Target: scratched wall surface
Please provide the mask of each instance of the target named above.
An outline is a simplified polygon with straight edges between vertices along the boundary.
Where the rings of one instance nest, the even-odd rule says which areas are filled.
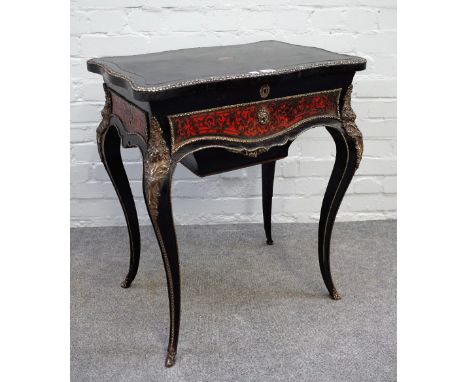
[[[71,0],[71,225],[79,226],[124,225],[125,220],[111,183],[99,159],[95,143],[95,133],[104,99],[100,76],[87,72],[86,60],[95,56],[136,54],[191,47],[236,44],[272,39],[362,56],[368,60],[367,70],[355,76],[353,107],[357,114],[357,123],[365,138],[364,158],[343,202],[337,220],[387,219],[396,217],[396,117],[396,0],[258,0],[253,6],[250,0],[225,1],[203,0]],[[260,166],[199,179],[179,165],[175,173],[172,193],[175,218],[178,224],[262,222]],[[273,209],[273,222],[305,222],[318,221],[322,197],[333,165],[335,150],[333,141],[324,128],[316,128],[304,133],[291,145],[289,157],[277,163]],[[138,149],[127,149],[122,152],[142,224],[149,224],[140,183],[142,167]]]

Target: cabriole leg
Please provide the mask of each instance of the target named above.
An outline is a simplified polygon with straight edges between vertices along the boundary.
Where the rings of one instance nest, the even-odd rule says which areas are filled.
[[[150,139],[144,161],[144,177],[143,184],[145,200],[151,220],[159,245],[165,269],[168,290],[170,317],[170,325],[169,340],[165,365],[167,367],[173,366],[175,362],[177,349],[180,319],[180,284],[178,250],[171,206],[171,180],[175,164],[171,163],[169,151],[164,140],[162,132],[154,117],[151,124]]]
[[[102,120],[97,130],[97,141],[99,154],[102,162],[112,182],[119,199],[121,205],[125,216],[128,230],[130,245],[130,263],[128,273],[121,285],[124,288],[129,288],[138,271],[140,255],[140,235],[138,218],[133,196],[122,160],[120,150],[120,137],[116,128],[109,124],[111,110],[110,101],[110,97],[106,88],[104,88],[106,93],[106,103],[102,112]]]
[[[330,267],[330,244],[333,227],[337,213],[346,191],[359,165],[363,151],[363,142],[362,135],[355,123],[356,116],[351,107],[351,100],[352,84],[347,90],[343,102],[341,117],[342,123],[341,128],[326,127],[334,139],[336,147],[336,157],[334,167],[324,197],[321,210],[319,226],[318,251],[320,267],[323,279],[332,299],[339,300],[341,297],[333,283]]]

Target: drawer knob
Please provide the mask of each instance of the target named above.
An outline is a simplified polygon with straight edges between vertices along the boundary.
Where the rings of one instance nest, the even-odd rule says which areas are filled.
[[[268,97],[270,90],[270,88],[268,84],[267,84],[260,86],[260,94],[261,98],[264,98]]]
[[[259,123],[263,125],[268,123],[269,121],[269,112],[267,109],[263,108],[262,108],[258,111],[257,115],[257,119]]]

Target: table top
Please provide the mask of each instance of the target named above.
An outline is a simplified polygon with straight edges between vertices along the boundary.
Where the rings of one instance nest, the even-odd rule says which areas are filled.
[[[175,50],[156,53],[127,56],[104,57],[92,59],[87,62],[88,70],[103,75],[106,81],[118,86],[122,86],[130,90],[136,98],[145,93],[154,93],[206,83],[247,78],[263,77],[297,72],[330,69],[342,71],[355,71],[365,69],[366,63],[365,59],[358,57],[335,53],[322,49],[297,45],[276,41],[262,41],[256,43]]]

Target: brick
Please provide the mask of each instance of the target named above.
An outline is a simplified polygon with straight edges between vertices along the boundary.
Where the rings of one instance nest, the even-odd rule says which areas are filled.
[[[295,35],[291,36],[292,42],[303,45],[310,46],[315,46],[324,49],[341,53],[348,53],[354,51],[356,48],[356,38],[353,34],[349,33],[335,32],[331,31],[327,33],[318,33]]]
[[[315,158],[326,159],[330,159],[334,157],[336,150],[334,142],[330,136],[330,139],[326,140],[306,139],[302,139],[300,143],[301,145],[301,150],[302,158],[308,157]]]
[[[375,137],[381,138],[396,137],[397,131],[397,123],[396,119],[365,119],[357,118],[357,125],[359,129],[360,129],[364,137],[364,141],[366,144],[367,139]]]
[[[211,8],[217,7],[216,8],[222,7],[224,2],[215,1],[211,0],[200,0],[195,3],[191,0],[168,0],[148,1],[146,0],[143,8],[148,9],[159,9],[163,8],[184,9],[191,9],[197,11],[201,10],[208,6]],[[226,2],[227,8],[229,9],[233,7],[233,3]]]
[[[217,184],[217,188],[213,190],[213,197],[237,197],[241,198],[255,196],[261,196],[261,180],[256,178],[257,179],[240,179],[234,178],[228,179],[224,178],[220,178]]]
[[[237,31],[241,24],[241,20],[237,11],[227,10],[211,10],[207,12],[206,17],[207,20],[204,26],[207,30],[214,31]]]
[[[122,10],[113,10],[111,11],[107,10],[105,11],[96,11],[88,12],[89,22],[89,32],[116,33],[122,30],[127,23],[127,18],[126,13]]]
[[[247,178],[252,179],[258,178],[257,179],[261,178],[261,166],[251,166],[246,168],[245,169]]]
[[[397,83],[395,78],[380,79],[368,78],[364,78],[354,82],[353,91],[354,97],[361,98],[385,98],[387,97],[396,98],[397,94]]]
[[[344,21],[344,26],[345,30],[355,32],[361,33],[365,33],[370,31],[374,31],[378,29],[378,20],[379,14],[375,10],[360,8],[350,8],[345,12]]]
[[[71,147],[72,160],[79,162],[93,163],[94,162],[100,161],[100,160],[96,144],[76,144]]]
[[[169,23],[168,24],[167,18],[170,17],[170,13],[162,11],[151,11],[140,9],[135,9],[129,14],[128,19],[128,24],[129,28],[135,31],[167,31]]]
[[[120,55],[142,54],[147,52],[148,42],[148,38],[141,36],[127,35],[121,36],[85,35],[81,37],[81,42],[82,54],[86,57],[90,57]]]
[[[300,138],[298,138],[292,143],[288,150],[288,156],[289,158],[300,157],[301,153],[301,146],[299,142],[300,140]]]
[[[323,195],[326,189],[328,182],[328,178],[311,177],[306,178],[299,178],[295,180],[295,193],[297,196],[302,195],[306,196],[315,195]]]
[[[364,150],[364,156],[368,157],[372,157],[379,158],[396,156],[393,147],[393,142],[390,140],[373,140],[367,139],[365,143]]]
[[[277,166],[277,173],[282,176],[285,177],[294,177],[298,176],[298,164],[297,160],[291,160],[291,158],[287,158],[281,161],[280,161],[278,165]]]
[[[299,167],[298,176],[302,177],[319,176],[330,176],[334,165],[334,160],[315,160],[303,159],[299,161]]]
[[[141,155],[139,148],[130,148],[122,149],[121,147],[121,154],[123,162],[141,162],[142,158]],[[141,163],[139,164],[141,167]]]
[[[379,100],[379,102],[368,103],[367,116],[370,118],[397,118],[397,104],[396,100]]]
[[[353,99],[352,106],[356,113],[362,118],[396,118],[397,114],[397,104],[396,100],[390,99],[367,100],[361,99]]]
[[[274,194],[277,195],[296,195],[295,185],[295,181],[293,179],[289,178],[276,178],[274,182]]]
[[[97,78],[93,81],[84,81],[81,87],[81,92],[83,99],[84,99],[88,101],[104,101],[105,97],[104,91],[103,89],[102,80]]]
[[[86,137],[87,139],[86,129],[78,128],[72,128],[70,132],[70,142],[73,143],[82,143],[87,141]]]
[[[245,198],[227,199],[224,198],[220,199],[206,199],[200,200],[196,203],[190,199],[179,199],[177,203],[173,203],[173,207],[176,215],[181,215],[186,214],[189,210],[191,215],[202,216],[213,213],[218,214],[238,214],[249,213],[247,214],[261,213],[261,198]]]
[[[84,33],[89,33],[90,31],[90,25],[89,21],[88,12],[78,11],[80,12],[71,12],[71,18],[72,22],[71,29],[71,33],[72,35],[76,35],[78,36]]]
[[[89,178],[91,167],[90,165],[81,164],[77,164],[75,165],[71,165],[70,168],[70,179],[72,184],[77,183],[86,182]]]
[[[357,174],[362,175],[377,175],[375,176],[384,175],[396,175],[397,165],[396,159],[391,159],[369,158],[363,158],[363,159],[358,170],[357,169]]]
[[[382,31],[378,32],[365,34],[359,34],[356,39],[356,43],[359,48],[365,51],[370,54],[383,54],[396,53],[396,31]]]
[[[86,183],[75,184],[71,189],[71,198],[76,199],[113,199],[118,197],[111,182],[88,182]]]
[[[397,71],[397,62],[395,54],[389,54],[386,51],[385,54],[372,55],[372,58],[368,60],[368,64],[366,70],[366,74],[374,74],[382,76],[396,77]]]
[[[182,179],[199,179],[198,177],[189,170],[182,165],[178,165],[175,170],[173,175],[173,179],[175,180]]]
[[[383,188],[383,187],[381,183],[378,179],[374,178],[362,178],[361,177],[353,179],[353,189],[354,193],[359,194],[369,194],[378,193],[382,192]]]
[[[139,163],[125,163],[124,165],[129,181],[141,181],[142,177],[142,165]],[[100,181],[110,181],[109,177],[104,167],[100,162],[95,167],[93,173],[93,180]]]
[[[70,109],[70,117],[72,122],[96,122],[100,120],[100,113],[102,109],[102,105],[97,104],[79,103],[75,103],[71,104]]]
[[[80,129],[83,140],[82,142],[96,144],[96,129],[98,125],[97,123],[87,123],[83,124],[75,124],[72,129]]]
[[[81,90],[81,84],[78,80],[77,82],[72,81],[70,84],[70,101],[72,102],[76,102],[80,100],[82,100]]]
[[[275,13],[272,11],[264,11],[266,10],[259,11],[243,10],[239,15],[241,21],[238,26],[243,29],[262,30],[270,30],[275,28]]]
[[[121,207],[117,198],[113,199],[104,200],[100,199],[90,199],[84,203],[82,200],[71,200],[71,209],[70,214],[72,218],[89,218],[107,216],[113,217],[117,215],[121,215],[124,216]]]
[[[80,53],[80,38],[76,36],[71,36],[70,41],[70,52],[71,56],[78,56]]]
[[[149,39],[149,46],[148,50],[152,52],[158,52],[162,51],[180,49],[191,48],[195,46],[201,47],[219,44],[219,40],[210,41],[211,35],[207,35],[203,33],[185,32],[176,33],[164,36],[154,36]]]
[[[309,23],[312,30],[321,30],[319,31],[328,30],[335,30],[343,28],[344,24],[344,9],[315,9],[309,17]]]
[[[397,5],[397,4],[396,0],[355,0],[357,1],[352,1],[352,3],[361,5],[366,6],[370,6],[374,7],[385,8],[396,9]]]
[[[71,80],[77,82],[85,80],[92,80],[96,81],[97,80],[102,81],[102,77],[101,77],[94,73],[87,71],[86,63],[86,59],[82,58],[71,58],[70,63],[70,70]]]
[[[228,171],[230,172],[225,172],[219,175],[223,178],[245,178],[246,176],[246,169],[237,169],[239,170]]]
[[[379,12],[379,28],[382,30],[396,30],[397,26],[397,16],[396,9],[380,9]]]
[[[215,182],[209,178],[195,180],[182,180],[173,182],[172,191],[172,197],[177,198],[203,199],[208,198],[206,199],[214,198],[219,196],[219,191],[216,187],[216,182]]]
[[[387,177],[385,177],[383,181],[384,192],[387,193],[397,193],[397,177],[391,176]]]
[[[296,30],[303,31],[308,24],[309,12],[301,10],[285,10],[279,14],[276,21],[276,25],[278,29],[287,30]]]
[[[164,22],[165,29],[172,31],[179,32],[200,32],[200,30],[204,30],[209,29],[213,26],[210,13],[187,11],[175,11],[173,12],[168,12],[165,17]]]
[[[79,9],[91,9],[112,8],[120,9],[126,7],[130,8],[143,6],[148,0],[79,0],[76,5],[79,6]]]
[[[364,6],[384,8],[396,8],[396,0],[334,0],[327,0],[326,6],[331,7],[343,7]],[[287,4],[293,5],[314,6],[318,6],[323,7],[325,3],[321,0],[289,0]]]
[[[313,212],[318,211],[321,205],[322,201],[322,196],[313,196],[311,197],[299,197],[283,198],[283,210],[288,212],[292,214],[299,213],[309,213]]]
[[[396,210],[396,198],[391,195],[378,194],[374,195],[366,195],[363,198],[361,195],[351,194],[347,194],[344,198],[339,211],[346,212],[366,212],[381,211]]]

